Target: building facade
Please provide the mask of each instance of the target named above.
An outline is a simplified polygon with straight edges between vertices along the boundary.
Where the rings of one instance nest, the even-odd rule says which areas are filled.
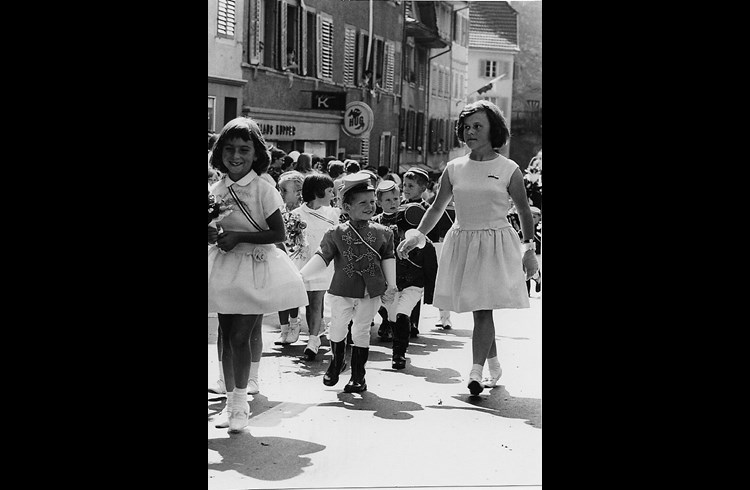
[[[470,13],[470,22],[468,103],[481,99],[489,100],[499,107],[512,130],[511,109],[513,101],[513,74],[515,57],[520,51],[518,44],[518,24],[517,13],[507,2],[501,1],[471,2]],[[505,157],[509,156],[509,149],[513,143],[512,139],[500,150]]]
[[[243,113],[258,121],[267,141],[288,152],[293,150],[340,158],[354,158],[372,166],[385,165],[391,167],[396,160],[399,109],[403,20],[402,1],[283,0],[245,0],[248,13],[245,17],[244,53],[241,63],[242,78],[247,82],[243,89]]]
[[[512,114],[512,122],[514,130],[513,141],[510,151],[510,157],[524,169],[542,147],[542,0],[534,1],[509,2],[518,13],[519,47],[521,51],[516,57],[514,76]]]
[[[243,18],[243,3],[232,0],[208,0],[208,132],[218,132],[226,122],[240,115],[239,111],[243,103],[243,91],[246,81],[243,77],[241,66],[243,49],[243,24],[236,21]]]

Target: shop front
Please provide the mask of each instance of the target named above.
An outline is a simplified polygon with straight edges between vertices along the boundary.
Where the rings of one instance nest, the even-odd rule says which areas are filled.
[[[333,155],[337,155],[340,130],[343,118],[342,116],[312,112],[282,110],[244,106],[242,115],[250,117],[258,123],[264,138],[266,142],[288,153],[295,150],[301,153],[310,153],[322,157]]]

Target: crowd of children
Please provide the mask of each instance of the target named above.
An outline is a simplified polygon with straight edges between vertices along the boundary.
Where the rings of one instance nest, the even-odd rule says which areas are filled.
[[[230,204],[219,219],[209,219],[209,312],[218,313],[219,327],[218,356],[222,367],[219,382],[208,391],[227,394],[227,405],[217,426],[240,432],[248,423],[249,413],[247,395],[260,392],[257,372],[262,350],[261,325],[264,314],[278,312],[281,336],[274,343],[283,347],[298,342],[303,325],[299,309],[304,307],[308,333],[305,360],[316,361],[324,337],[330,344],[330,362],[322,380],[325,386],[335,386],[346,365],[346,347],[351,344],[351,377],[343,389],[349,394],[367,390],[365,376],[374,319],[379,313],[382,319],[377,334],[383,342],[392,342],[392,369],[405,370],[410,339],[419,336],[420,303],[432,304],[438,278],[442,243],[456,226],[452,200],[440,199],[438,217],[430,215],[429,228],[422,224],[431,202],[440,192],[422,168],[412,167],[400,177],[384,167],[375,172],[353,160],[340,161],[334,157],[321,158],[308,153],[286,152],[267,146],[256,124],[251,118],[242,117],[232,120],[209,143],[209,200]],[[439,327],[451,329],[450,311],[441,297]],[[324,304],[330,308],[330,322],[325,323]],[[470,384],[472,395],[477,390]]]

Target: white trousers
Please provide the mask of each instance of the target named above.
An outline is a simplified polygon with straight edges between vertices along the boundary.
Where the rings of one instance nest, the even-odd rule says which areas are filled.
[[[388,319],[392,322],[396,322],[397,314],[401,313],[410,316],[412,311],[421,299],[423,292],[423,287],[410,286],[396,293],[394,301],[389,305],[384,305],[388,312]]]
[[[367,295],[363,298],[349,298],[330,294],[331,320],[329,333],[331,342],[341,342],[347,337],[349,321],[353,321],[351,330],[352,334],[353,346],[368,348],[370,344],[370,334],[371,324],[381,304],[380,297],[371,298]]]

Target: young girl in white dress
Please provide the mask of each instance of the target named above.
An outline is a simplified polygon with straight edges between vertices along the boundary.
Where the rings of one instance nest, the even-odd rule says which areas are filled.
[[[424,242],[424,236],[437,224],[449,202],[454,199],[456,219],[444,240],[439,262],[433,305],[439,309],[460,312],[473,311],[472,362],[468,386],[470,393],[476,397],[486,387],[495,387],[502,373],[495,340],[493,309],[530,307],[525,282],[537,272],[538,268],[533,239],[533,221],[520,169],[516,163],[497,152],[510,137],[506,122],[498,107],[485,99],[466,106],[459,115],[456,131],[458,139],[468,146],[470,154],[449,161],[440,179],[439,191],[432,205],[426,212],[416,230],[399,244],[397,252],[400,257],[406,256],[410,250]],[[518,235],[507,218],[511,197],[516,206],[524,237],[532,237],[530,243],[521,244]],[[489,367],[489,379],[483,381],[482,372],[486,361]]]
[[[307,224],[304,230],[307,244],[297,253],[293,255],[292,260],[300,270],[317,251],[326,230],[338,224],[341,210],[330,206],[331,201],[334,197],[334,183],[330,176],[324,173],[312,172],[305,177],[302,188],[302,198],[305,203],[291,212]],[[334,270],[331,263],[326,268],[311,276],[304,279],[309,303],[306,309],[306,318],[309,335],[305,355],[308,360],[315,360],[320,344],[321,326],[323,318],[324,296],[330,285]]]
[[[217,313],[223,342],[222,365],[227,395],[228,421],[218,424],[229,427],[230,431],[239,431],[247,425],[249,414],[247,393],[258,393],[258,371],[262,348],[261,328],[264,314],[307,303],[307,295],[299,272],[286,254],[273,244],[285,240],[285,228],[281,215],[282,199],[275,187],[260,176],[266,171],[270,163],[270,156],[258,125],[251,118],[239,117],[228,122],[222,130],[214,148],[211,164],[223,173],[224,177],[209,189],[219,200],[232,204],[235,210],[218,222],[219,229],[208,226],[208,307],[208,311]]]

